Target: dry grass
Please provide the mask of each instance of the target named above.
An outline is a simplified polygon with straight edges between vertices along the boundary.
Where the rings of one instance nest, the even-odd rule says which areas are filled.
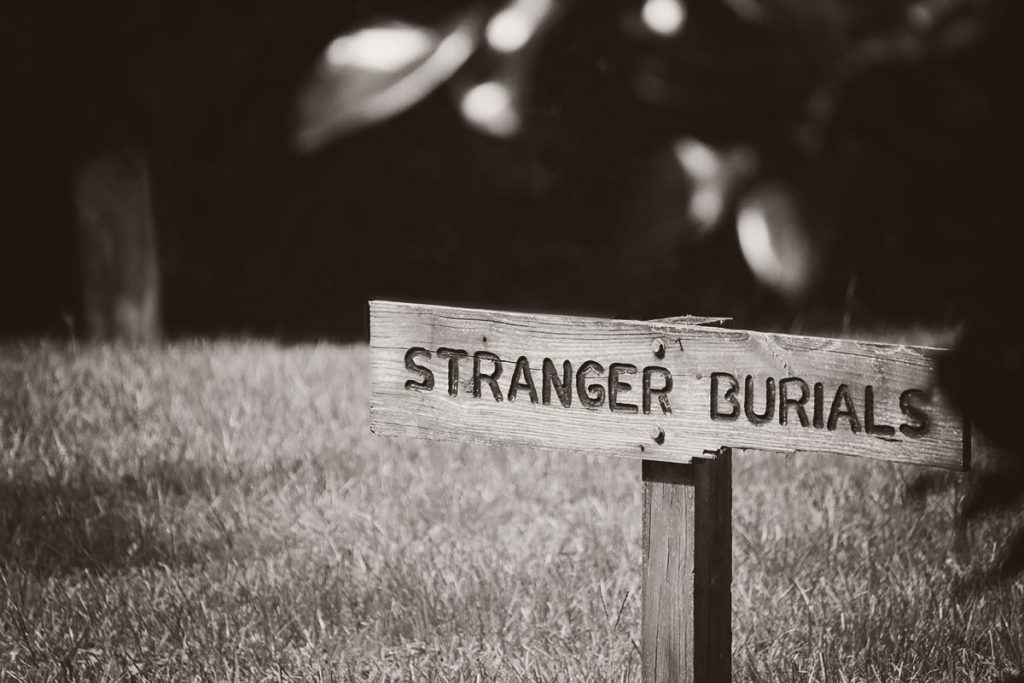
[[[378,439],[367,431],[367,349],[220,342],[185,344],[154,350],[29,345],[0,348],[0,680],[111,679],[638,680],[640,488],[638,463],[565,454]],[[739,453],[736,459],[734,543],[734,670],[737,681],[987,681],[1024,669],[1024,579],[965,595],[952,590],[958,576],[990,562],[1011,520],[991,519],[973,530],[972,556],[961,565],[954,553],[951,494],[911,505],[902,494],[915,469],[824,456],[789,457]]]

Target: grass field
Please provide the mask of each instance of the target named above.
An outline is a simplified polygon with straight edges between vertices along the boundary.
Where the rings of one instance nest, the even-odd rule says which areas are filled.
[[[367,348],[222,342],[145,350],[29,344],[0,347],[0,680],[252,680],[638,680],[641,475],[637,461],[376,438],[368,432]],[[971,592],[955,591],[958,580],[989,565],[1013,520],[993,517],[970,529],[969,554],[954,552],[953,497],[949,491],[918,502],[905,501],[905,487],[918,470],[856,459],[736,453],[734,505],[734,669],[736,681],[996,681],[1024,670],[1024,579]]]

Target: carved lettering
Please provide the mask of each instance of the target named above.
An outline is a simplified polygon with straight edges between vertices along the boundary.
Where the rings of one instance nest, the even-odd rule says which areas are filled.
[[[626,374],[637,374],[637,366],[630,364],[614,363],[609,366],[608,389],[608,401],[609,407],[612,412],[619,412],[631,414],[636,414],[639,410],[637,404],[626,403],[619,400],[619,392],[627,392],[632,389],[632,385],[621,380],[621,375]]]
[[[824,419],[823,415],[824,407],[824,384],[818,381],[814,386],[813,423],[814,428],[819,429],[824,428]]]
[[[538,404],[538,396],[530,368],[528,360],[525,356],[521,356],[517,361],[509,389],[508,398],[510,402],[516,400],[519,388],[525,388],[528,390],[531,403]]]
[[[741,412],[741,407],[736,395],[739,389],[739,383],[733,374],[722,372],[713,372],[711,376],[710,407],[710,416],[712,420],[737,420]],[[724,394],[721,398],[731,404],[732,408],[730,412],[724,413],[719,410],[719,389],[723,380],[728,384]]]
[[[592,360],[587,360],[580,367],[576,375],[577,394],[582,404],[586,407],[592,409],[600,408],[604,404],[605,396],[605,390],[603,386],[599,384],[586,385],[586,375],[591,371],[601,374],[604,372],[604,367],[596,361]]]
[[[473,373],[472,384],[474,397],[480,398],[482,394],[481,386],[483,381],[486,381],[490,387],[495,401],[501,402],[503,397],[497,381],[502,372],[502,365],[501,360],[496,354],[485,351],[477,351],[474,355]],[[490,361],[493,365],[493,371],[489,374],[482,372],[481,362],[485,360]]]
[[[434,376],[432,371],[424,366],[417,364],[416,357],[424,357],[428,359],[431,357],[431,353],[425,349],[420,347],[415,347],[407,350],[405,357],[405,367],[421,377],[420,381],[410,379],[405,382],[404,386],[406,390],[425,391],[431,391],[434,387]]]
[[[764,424],[770,422],[774,419],[775,401],[775,379],[769,376],[766,380],[766,390],[765,407],[763,412],[759,415],[754,409],[754,381],[752,375],[747,375],[745,380],[744,403],[744,412],[748,420],[754,424]]]
[[[459,361],[469,355],[465,350],[442,347],[437,349],[437,356],[448,360],[448,392],[450,396],[454,397],[458,395],[459,378]]]
[[[919,389],[906,389],[899,396],[899,407],[905,419],[898,427],[878,422],[875,386],[868,384],[863,386],[863,416],[859,415],[851,387],[844,383],[838,384],[829,407],[825,405],[825,382],[808,383],[805,379],[795,376],[781,378],[746,375],[742,383],[730,372],[711,372],[710,377],[710,419],[714,421],[735,421],[742,417],[753,425],[767,425],[773,421],[778,409],[778,425],[837,431],[841,420],[847,420],[851,432],[886,438],[894,437],[897,431],[908,437],[920,438],[930,431],[929,394]],[[575,389],[581,405],[595,411],[606,404],[613,413],[650,415],[655,408],[655,398],[662,414],[669,415],[673,412],[670,397],[674,384],[671,369],[659,366],[646,366],[641,372],[635,364],[615,362],[609,364],[606,382],[600,380],[606,369],[598,360],[583,361],[575,373]],[[541,391],[536,385],[529,359],[525,356],[518,356],[505,394],[499,383],[503,369],[501,357],[489,351],[472,352],[473,364],[471,385],[474,398],[484,397],[486,383],[495,402],[516,401],[522,391],[527,391],[531,404],[551,405],[554,396],[560,406],[569,410],[573,402],[574,365],[568,360],[562,361],[561,371],[551,358],[543,358]],[[430,350],[414,346],[404,353],[405,368],[414,375],[403,383],[406,390],[433,391],[436,373],[425,363],[433,357]],[[463,360],[471,355],[466,350],[441,346],[435,350],[437,357],[447,362],[447,390],[450,397],[458,397]],[[642,379],[640,402],[631,403],[626,396],[634,388],[627,378],[639,374]],[[761,381],[764,387],[763,408],[758,395]]]
[[[894,436],[896,430],[892,426],[876,424],[875,419],[874,388],[870,385],[866,385],[864,395],[865,396],[864,421],[865,433],[878,436]]]
[[[573,374],[571,362],[566,359],[563,363],[563,378],[559,379],[554,363],[550,358],[544,358],[542,372],[542,401],[544,405],[551,405],[551,392],[553,388],[561,405],[566,409],[572,406],[572,378]]]
[[[805,405],[809,397],[810,392],[807,383],[799,377],[787,377],[779,381],[779,423],[784,426],[788,424],[790,406],[794,408],[801,427],[808,427],[810,423],[806,412]],[[790,396],[790,386],[799,386],[799,397],[795,398]]]
[[[919,438],[927,434],[930,427],[929,417],[920,404],[927,404],[929,400],[928,394],[918,389],[908,389],[901,393],[899,404],[901,411],[912,421],[902,424],[899,429],[901,433],[908,437]]]
[[[846,417],[849,422],[851,431],[857,433],[861,431],[861,426],[849,388],[846,384],[840,384],[835,395],[828,418],[827,427],[828,431],[835,431],[840,417]]]
[[[642,379],[642,409],[644,414],[651,414],[651,396],[657,396],[658,403],[662,410],[663,414],[671,414],[672,410],[668,395],[673,387],[673,378],[671,373],[667,368],[656,366],[644,367]],[[660,388],[653,388],[651,379],[656,375],[662,376],[663,380]]]

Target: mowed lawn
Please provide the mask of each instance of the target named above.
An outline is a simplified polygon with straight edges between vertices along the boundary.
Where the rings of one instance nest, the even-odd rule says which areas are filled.
[[[183,343],[150,350],[32,343],[0,346],[0,680],[638,680],[641,488],[639,462],[568,454],[377,438],[368,429],[367,347],[295,346],[228,341]],[[971,527],[967,552],[955,541],[952,491],[908,502],[905,487],[920,470],[852,458],[735,454],[733,620],[734,679],[754,681],[993,681],[1024,670],[1024,579],[967,591],[955,590],[961,579],[990,565],[1015,519],[996,516]]]

